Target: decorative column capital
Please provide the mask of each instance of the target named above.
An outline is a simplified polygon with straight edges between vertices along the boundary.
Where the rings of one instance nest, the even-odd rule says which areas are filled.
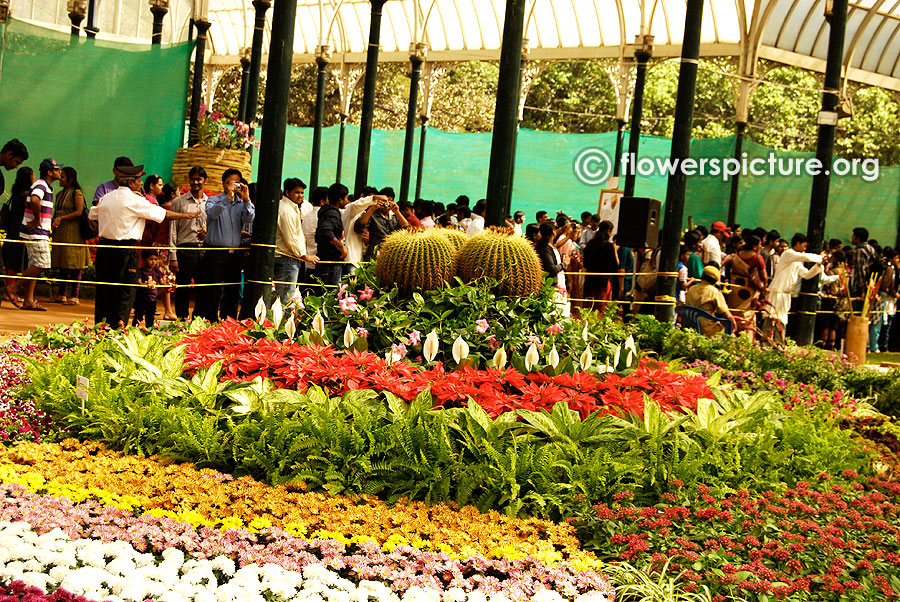
[[[326,65],[331,62],[332,54],[332,50],[330,45],[324,44],[316,47],[315,53],[317,65],[321,66]]]
[[[646,34],[644,35],[635,35],[635,50],[634,54],[639,62],[646,62],[651,58],[653,54],[654,43],[655,35]]]
[[[204,39],[212,23],[204,18],[199,18],[194,20],[194,25],[197,30],[198,38],[203,37]]]

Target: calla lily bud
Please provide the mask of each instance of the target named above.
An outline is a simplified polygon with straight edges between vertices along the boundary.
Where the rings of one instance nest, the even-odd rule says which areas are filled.
[[[356,335],[354,331],[351,327],[349,321],[345,328],[343,339],[344,344],[345,348],[350,349],[354,343],[356,339]]]
[[[283,318],[283,308],[279,298],[276,298],[272,306],[272,320],[274,328],[278,328]]]
[[[548,360],[551,367],[556,368],[559,363],[560,358],[557,349],[554,344],[549,355]]]
[[[255,307],[255,313],[256,320],[259,324],[264,320],[266,313],[266,306],[262,297],[260,297]]]
[[[590,347],[587,347],[580,357],[580,365],[583,371],[587,371],[590,367],[592,363],[593,359],[592,354]]]
[[[536,346],[533,342],[529,347],[526,353],[525,358],[525,366],[528,371],[530,371],[539,363],[540,357]]]
[[[463,360],[467,358],[469,353],[469,346],[462,338],[458,336],[453,345],[452,350],[452,354],[455,362],[458,364]]]
[[[294,336],[296,332],[296,325],[294,320],[294,316],[292,313],[285,322],[284,327],[285,332],[290,340],[293,340]]]
[[[498,369],[502,369],[506,365],[507,361],[507,354],[504,348],[500,347],[495,353],[493,357],[493,363],[494,367]]]
[[[423,347],[423,355],[427,361],[432,362],[436,356],[439,349],[439,341],[435,330],[432,330],[426,337]]]
[[[324,338],[325,334],[325,322],[323,317],[320,312],[317,311],[312,321],[312,325],[313,331],[317,333],[320,337]]]

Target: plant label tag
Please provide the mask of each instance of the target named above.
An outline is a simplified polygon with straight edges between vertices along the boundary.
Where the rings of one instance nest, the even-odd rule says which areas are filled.
[[[81,400],[81,411],[83,415],[85,410],[84,403],[88,397],[89,379],[85,377],[78,375],[76,378],[76,393],[77,397]]]

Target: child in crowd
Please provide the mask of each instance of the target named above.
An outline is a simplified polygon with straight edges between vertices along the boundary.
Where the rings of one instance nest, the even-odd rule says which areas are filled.
[[[152,249],[144,249],[141,254],[143,265],[138,271],[139,281],[147,286],[138,289],[134,305],[133,327],[139,325],[143,320],[148,328],[154,326],[158,293],[158,287],[164,287],[169,285],[165,274],[159,266],[160,262],[157,250]]]

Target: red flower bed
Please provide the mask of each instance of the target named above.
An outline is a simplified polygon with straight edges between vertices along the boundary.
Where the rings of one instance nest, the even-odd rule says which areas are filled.
[[[698,485],[695,493],[678,489],[682,483],[673,483],[678,493],[664,493],[667,503],[646,507],[627,505],[631,492],[618,493],[614,505],[597,504],[592,515],[575,521],[583,535],[593,536],[594,550],[603,560],[622,560],[659,570],[669,560],[672,572],[684,571],[688,592],[705,583],[715,595],[713,600],[722,601],[734,596],[750,598],[766,595],[789,600],[897,600],[900,570],[900,484],[874,479],[863,480],[851,470],[842,475],[852,483],[847,487],[828,481],[828,474],[819,475],[823,482],[817,487],[803,481],[780,495],[770,490],[752,495],[746,490],[721,498],[713,497],[707,487]]]
[[[703,377],[670,372],[664,364],[644,361],[627,376],[609,375],[602,377],[584,372],[554,376],[538,373],[523,374],[512,368],[479,370],[468,366],[447,372],[441,364],[425,369],[403,360],[392,363],[370,352],[343,351],[332,348],[275,341],[267,338],[255,339],[247,334],[248,324],[229,320],[188,337],[184,339],[186,365],[189,369],[204,368],[224,359],[224,378],[242,382],[259,376],[272,380],[277,386],[305,391],[310,384],[321,386],[330,396],[338,396],[350,390],[371,389],[388,391],[408,401],[426,389],[430,389],[436,406],[450,407],[464,405],[471,396],[493,417],[513,409],[551,409],[556,402],[564,401],[584,417],[595,411],[615,413],[630,412],[643,416],[644,394],[650,395],[666,412],[696,408],[697,399],[712,395]]]

